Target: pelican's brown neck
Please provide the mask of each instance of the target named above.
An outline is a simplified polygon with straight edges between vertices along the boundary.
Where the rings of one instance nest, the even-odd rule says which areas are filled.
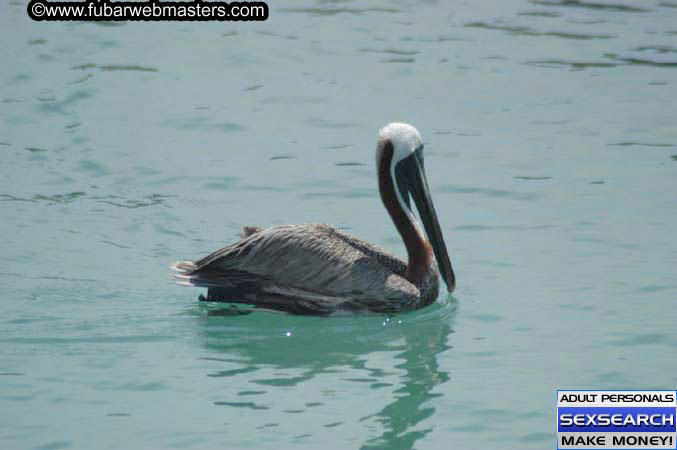
[[[422,232],[412,221],[398,198],[391,168],[394,151],[392,143],[387,140],[379,143],[380,148],[377,159],[378,182],[381,199],[394,224],[402,238],[408,252],[408,260],[405,278],[413,284],[418,286],[433,265],[433,248]]]

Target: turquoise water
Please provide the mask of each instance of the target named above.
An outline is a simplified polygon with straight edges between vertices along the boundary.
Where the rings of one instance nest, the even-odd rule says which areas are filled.
[[[542,449],[555,447],[555,389],[674,389],[677,384],[677,245],[674,234],[677,221],[677,3],[665,0],[411,2],[407,1],[274,1],[266,23],[35,23],[26,16],[25,1],[0,3],[0,82],[0,250],[0,442],[3,449],[236,448]],[[198,290],[172,285],[167,269],[171,260],[197,258],[236,239],[243,225],[329,222],[402,255],[405,250],[378,199],[372,156],[378,127],[396,119],[414,124],[424,135],[429,182],[460,286],[427,309],[400,316],[320,319],[263,313],[232,317],[222,307],[197,303]]]

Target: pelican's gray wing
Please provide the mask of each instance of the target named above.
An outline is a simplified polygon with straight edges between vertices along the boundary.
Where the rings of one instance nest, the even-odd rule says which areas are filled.
[[[184,273],[178,276],[192,285],[217,288],[222,287],[226,288],[238,283],[257,287],[247,292],[243,301],[283,310],[316,310],[321,313],[341,309],[368,309],[380,311],[397,310],[407,309],[406,304],[414,305],[420,297],[419,289],[402,277],[407,267],[403,260],[379,248],[328,225],[311,224],[280,226],[258,231],[236,243],[215,252],[192,265],[188,263],[178,263],[176,268]]]

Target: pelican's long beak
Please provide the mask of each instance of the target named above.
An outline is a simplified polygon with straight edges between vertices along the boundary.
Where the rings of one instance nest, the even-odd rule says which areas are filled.
[[[430,193],[423,164],[422,156],[418,154],[414,154],[400,161],[401,171],[409,192],[413,198],[417,208],[427,236],[431,243],[438,265],[440,273],[450,293],[455,289],[455,277],[435,210]]]

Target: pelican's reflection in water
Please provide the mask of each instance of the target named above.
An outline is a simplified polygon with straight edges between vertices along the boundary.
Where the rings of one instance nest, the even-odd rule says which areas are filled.
[[[407,335],[405,348],[395,357],[403,361],[397,367],[402,370],[400,389],[395,390],[392,401],[373,416],[383,424],[383,434],[379,437],[368,440],[362,448],[408,449],[413,447],[416,441],[430,432],[432,427],[417,427],[421,422],[433,416],[435,409],[428,401],[443,394],[433,392],[435,387],[449,380],[449,373],[440,368],[437,356],[449,348],[448,337],[452,331],[449,319],[438,323],[430,322],[418,332]]]
[[[254,435],[262,442],[285,436],[319,444],[329,439],[338,447],[408,449],[433,429],[432,423],[421,423],[436,413],[430,400],[440,395],[435,387],[449,380],[449,374],[440,367],[437,356],[450,349],[449,341],[457,308],[457,301],[450,296],[430,307],[410,314],[389,317],[310,318],[259,312],[244,316],[226,317],[228,310],[208,308],[200,305],[200,336],[209,353],[204,359],[210,369],[207,376],[217,383],[211,403],[224,407],[223,420],[237,429],[239,436]],[[226,383],[217,382],[221,378],[227,378]]]

